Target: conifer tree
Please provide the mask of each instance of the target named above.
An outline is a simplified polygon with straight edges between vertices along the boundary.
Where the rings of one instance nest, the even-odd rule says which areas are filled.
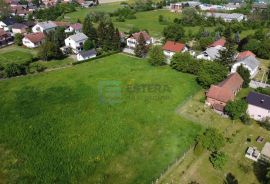
[[[89,15],[87,15],[84,20],[83,25],[83,33],[87,36],[88,36],[89,39],[94,41],[95,43],[97,40],[97,32],[92,23],[91,19]]]
[[[136,46],[134,51],[136,56],[139,57],[145,57],[145,56],[147,52],[146,42],[142,33],[140,33],[138,40],[138,44]]]

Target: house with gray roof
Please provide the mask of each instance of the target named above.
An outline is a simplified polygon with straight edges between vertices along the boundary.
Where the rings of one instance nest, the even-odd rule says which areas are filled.
[[[238,67],[241,65],[249,70],[250,74],[250,78],[254,78],[256,75],[260,66],[260,61],[257,60],[256,57],[251,55],[252,56],[246,56],[248,57],[241,59],[243,60],[240,60],[233,64],[232,68],[231,69],[231,73],[235,73],[236,72]]]
[[[77,54],[77,60],[80,61],[86,60],[89,59],[96,57],[97,53],[95,49],[90,49],[92,50],[82,51]]]
[[[77,33],[73,35],[72,35],[65,39],[65,46],[66,46],[72,49],[72,51],[76,54],[83,50],[83,46],[84,42],[89,38],[83,33]]]
[[[226,48],[219,45],[218,46],[212,47],[207,48],[207,49],[197,56],[197,59],[202,59],[210,61],[212,61],[216,59],[220,56],[220,53],[219,52],[224,49],[226,49]]]
[[[245,19],[246,18],[245,15],[237,13],[230,13],[232,14],[224,13],[213,13],[208,12],[207,14],[206,12],[206,17],[210,17],[219,18],[223,19],[225,22],[230,22],[234,20],[239,22]]]
[[[263,121],[270,117],[270,96],[263,94],[254,92],[250,92],[246,99],[248,104],[247,113],[250,117],[258,121]]]
[[[44,22],[39,22],[32,28],[32,32],[37,33],[35,32],[39,32],[48,33],[50,31],[55,30],[57,26],[53,21],[48,21]]]

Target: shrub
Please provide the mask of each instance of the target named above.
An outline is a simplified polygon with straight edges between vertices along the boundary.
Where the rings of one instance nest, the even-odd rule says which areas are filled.
[[[44,64],[35,62],[36,63],[33,63],[30,67],[30,73],[41,72],[42,72],[47,69],[46,65],[45,67]]]
[[[246,114],[245,114],[241,116],[240,119],[245,125],[250,125],[251,124],[251,120],[249,116]]]
[[[245,100],[241,99],[239,100],[231,101],[228,103],[227,104],[224,109],[226,114],[228,114],[231,118],[231,119],[235,120],[240,118],[241,116],[245,115],[247,108],[247,104]]]
[[[164,64],[165,60],[165,58],[162,48],[159,46],[152,46],[149,51],[149,55],[148,62],[153,65],[157,65],[156,66]]]
[[[218,151],[216,151],[211,154],[209,159],[212,164],[214,168],[218,169],[222,169],[225,165],[227,161],[227,158],[224,152]]]
[[[21,75],[25,75],[27,72],[28,67],[22,64],[12,63],[8,63],[6,66],[4,72],[5,70],[5,76],[7,77],[11,77]]]

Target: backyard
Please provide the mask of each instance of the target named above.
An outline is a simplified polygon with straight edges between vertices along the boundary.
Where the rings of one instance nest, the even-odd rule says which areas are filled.
[[[175,165],[173,169],[164,176],[160,183],[164,184],[168,182],[177,183],[187,183],[191,181],[196,181],[200,183],[223,183],[224,180],[227,173],[231,173],[235,176],[239,183],[259,183],[263,171],[258,171],[258,165],[245,157],[245,152],[248,146],[254,146],[261,150],[265,142],[270,140],[269,137],[269,132],[261,127],[255,122],[250,125],[245,125],[239,121],[233,121],[227,118],[223,118],[202,104],[204,93],[200,91],[176,111],[181,116],[196,122],[205,127],[214,127],[221,131],[227,140],[226,146],[222,149],[228,157],[228,161],[223,169],[214,169],[209,160],[209,152],[205,151],[199,156],[195,154],[192,149],[189,152],[181,163]],[[239,99],[247,95],[250,89],[244,89],[238,96]],[[256,139],[259,135],[265,138],[264,143],[257,143]]]
[[[121,54],[117,54],[73,67],[47,73],[42,73],[34,76],[30,75],[22,78],[15,78],[0,82],[1,103],[0,116],[0,163],[0,181],[11,183],[75,183],[114,183],[121,184],[136,183],[140,184],[149,183],[156,179],[163,170],[172,162],[183,154],[194,142],[194,138],[201,129],[201,125],[193,123],[175,114],[176,107],[200,89],[195,80],[194,76],[174,71],[167,66],[161,67],[153,67],[143,60]],[[162,88],[152,89],[156,85]]]

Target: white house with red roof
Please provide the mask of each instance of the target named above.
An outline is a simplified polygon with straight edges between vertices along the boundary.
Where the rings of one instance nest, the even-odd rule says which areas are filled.
[[[205,60],[212,61],[216,59],[220,56],[219,52],[222,50],[227,49],[225,48],[226,40],[224,39],[220,39],[216,41],[209,45],[207,49],[197,56],[197,59],[201,59]]]
[[[171,41],[167,41],[163,47],[162,47],[164,55],[167,57],[167,64],[170,64],[170,60],[175,53],[177,53],[184,52],[188,50],[185,44],[178,42]]]
[[[73,32],[78,33],[82,32],[82,24],[78,23],[74,23],[76,24],[71,24],[65,31],[66,33],[70,33]]]
[[[135,48],[138,43],[140,35],[142,35],[145,41],[145,45],[149,45],[153,43],[153,38],[151,38],[149,34],[145,31],[139,31],[141,32],[134,33],[128,37],[126,42],[128,47],[131,48]]]
[[[235,73],[236,72],[238,67],[242,65],[244,67],[249,70],[250,76],[250,78],[254,78],[256,75],[260,66],[260,60],[259,62],[256,58],[256,55],[250,51],[242,51],[244,52],[240,52],[236,57],[236,61],[238,61],[232,65],[231,69],[231,73]]]
[[[41,32],[36,32],[38,33],[33,33],[25,35],[25,36],[22,40],[23,45],[29,48],[35,48],[39,46],[44,42],[45,38],[45,34]]]

